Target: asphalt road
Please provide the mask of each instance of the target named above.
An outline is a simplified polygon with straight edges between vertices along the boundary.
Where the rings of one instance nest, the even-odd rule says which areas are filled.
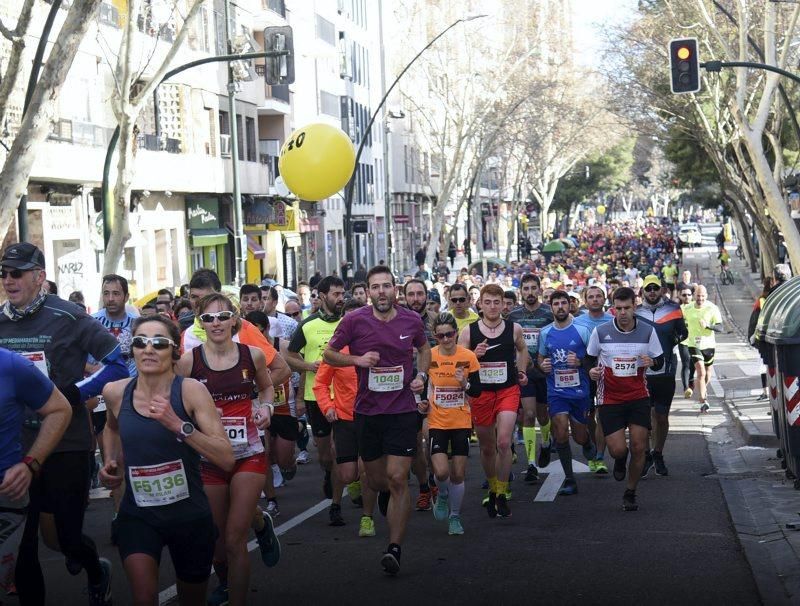
[[[532,487],[521,482],[522,462],[514,466],[519,478],[513,483],[512,518],[490,520],[480,505],[482,479],[477,448],[473,445],[467,473],[467,492],[462,514],[466,535],[448,537],[446,523],[436,522],[430,512],[412,512],[399,576],[387,579],[380,570],[379,558],[387,543],[386,521],[376,514],[377,537],[365,539],[357,537],[359,513],[346,497],[343,510],[347,525],[338,529],[327,526],[327,511],[321,488],[322,473],[315,463],[299,468],[296,478],[278,491],[281,513],[276,522],[284,550],[277,568],[265,569],[255,551],[251,553],[253,574],[250,604],[419,604],[433,601],[451,604],[517,604],[540,601],[556,604],[761,604],[753,576],[736,535],[707,446],[712,427],[725,420],[722,410],[699,416],[696,404],[676,396],[672,417],[673,427],[665,453],[670,476],[648,478],[639,485],[639,512],[622,512],[621,499],[625,487],[610,476],[578,475],[579,495],[534,502],[546,476]],[[109,543],[110,499],[95,498],[87,510],[85,529],[114,565],[114,604],[130,604],[126,580],[116,551]],[[85,576],[71,577],[64,566],[62,557],[41,546],[41,555],[48,591],[48,605],[86,604]],[[161,567],[162,603],[172,603],[174,577],[166,552]],[[574,460],[583,462],[579,448],[574,448]],[[3,604],[18,604],[16,598],[3,598]],[[410,491],[416,499],[416,485]]]

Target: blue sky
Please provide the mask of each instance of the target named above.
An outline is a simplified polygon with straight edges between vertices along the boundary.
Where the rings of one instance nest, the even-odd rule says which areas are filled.
[[[575,44],[578,54],[577,61],[591,67],[594,63],[594,58],[598,56],[603,47],[604,41],[602,32],[605,26],[622,24],[629,20],[635,12],[638,4],[638,0],[572,0],[573,6],[573,23],[575,34]]]

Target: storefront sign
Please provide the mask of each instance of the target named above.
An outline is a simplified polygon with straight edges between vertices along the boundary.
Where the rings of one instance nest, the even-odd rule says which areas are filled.
[[[188,228],[192,229],[200,229],[219,228],[219,203],[217,199],[191,199],[186,201],[187,207]]]
[[[245,206],[243,210],[245,225],[263,225],[275,222],[275,213],[273,205],[265,198],[255,199],[251,204]]]

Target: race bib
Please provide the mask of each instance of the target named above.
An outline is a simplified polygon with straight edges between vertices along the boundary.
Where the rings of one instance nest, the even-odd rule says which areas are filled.
[[[37,351],[35,352],[20,352],[22,356],[23,356],[33,363],[38,370],[43,373],[45,377],[49,377],[46,357],[44,351]]]
[[[182,460],[177,460],[168,463],[146,466],[129,467],[130,483],[129,487],[133,492],[136,505],[140,507],[151,507],[169,505],[190,497],[189,489]]]
[[[282,406],[287,404],[286,393],[285,388],[283,384],[274,387],[274,399],[273,403],[275,407]]]
[[[614,376],[621,377],[629,377],[636,376],[638,367],[637,361],[637,357],[614,357],[612,360],[612,371]]]
[[[578,369],[555,369],[555,387],[558,388],[579,387],[580,383],[580,378]]]
[[[539,337],[540,329],[531,327],[524,327],[522,330],[525,344],[528,349],[533,350],[538,349]]]
[[[229,440],[234,449],[245,447],[248,445],[248,438],[247,433],[246,418],[242,417],[222,417],[221,419],[224,429]]]
[[[392,367],[374,367],[369,369],[368,387],[371,391],[380,392],[400,391],[403,387],[404,377],[404,370],[403,366],[394,366]]]
[[[434,396],[433,400],[436,406],[443,408],[459,408],[464,406],[465,402],[464,391],[459,387],[434,387]]]
[[[506,382],[508,377],[507,366],[506,362],[482,362],[480,365],[479,376],[482,383],[491,384],[501,384]]]
[[[695,346],[698,348],[700,348],[702,343],[703,338],[701,336],[697,336],[694,340],[695,342]]]

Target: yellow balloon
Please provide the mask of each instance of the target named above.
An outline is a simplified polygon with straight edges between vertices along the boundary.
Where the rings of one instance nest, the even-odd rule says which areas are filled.
[[[300,199],[310,201],[318,201],[331,196],[341,190],[348,182],[353,172],[355,164],[355,151],[351,140],[340,128],[324,123],[313,123],[294,131],[281,148],[279,160],[279,171],[287,187]]]
[[[596,212],[601,215],[605,214],[606,210],[606,208],[604,205],[600,205],[596,208]]]

